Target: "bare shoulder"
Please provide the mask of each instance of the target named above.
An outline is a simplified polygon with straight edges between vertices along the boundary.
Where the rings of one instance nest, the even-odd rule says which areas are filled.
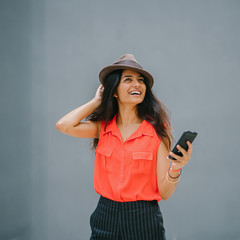
[[[160,154],[163,153],[168,153],[168,150],[166,145],[162,139],[161,142],[160,142],[158,151]]]

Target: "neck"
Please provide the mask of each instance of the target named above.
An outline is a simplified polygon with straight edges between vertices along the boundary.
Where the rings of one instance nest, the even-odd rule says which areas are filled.
[[[117,117],[117,123],[118,125],[127,126],[132,124],[141,123],[142,121],[143,120],[139,118],[137,112],[137,108],[135,105],[134,107],[128,106],[119,106],[119,109]]]

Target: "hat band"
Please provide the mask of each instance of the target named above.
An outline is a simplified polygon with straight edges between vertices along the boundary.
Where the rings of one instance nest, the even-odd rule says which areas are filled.
[[[131,60],[121,60],[123,61],[119,61],[113,64],[114,65],[126,65],[130,67],[134,67],[138,68],[143,69],[139,64]]]

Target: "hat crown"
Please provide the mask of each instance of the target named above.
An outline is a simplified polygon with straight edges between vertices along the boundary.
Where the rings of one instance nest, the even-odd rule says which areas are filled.
[[[134,56],[132,55],[134,54],[124,54],[124,55],[117,59],[113,64],[115,64],[121,61],[127,61],[125,60],[130,61],[128,60],[136,62],[137,64],[137,62]]]
[[[104,82],[108,75],[112,72],[116,70],[122,70],[129,69],[138,72],[148,79],[150,88],[152,87],[154,80],[151,74],[142,68],[142,66],[138,63],[133,55],[134,54],[131,54],[127,53],[118,58],[113,64],[105,67],[100,71],[99,75],[99,79],[102,84],[104,84]]]

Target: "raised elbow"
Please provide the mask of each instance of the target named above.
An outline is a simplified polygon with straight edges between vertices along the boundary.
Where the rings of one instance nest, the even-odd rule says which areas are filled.
[[[63,121],[58,121],[56,124],[56,129],[61,132],[66,132],[66,128],[62,122]]]

